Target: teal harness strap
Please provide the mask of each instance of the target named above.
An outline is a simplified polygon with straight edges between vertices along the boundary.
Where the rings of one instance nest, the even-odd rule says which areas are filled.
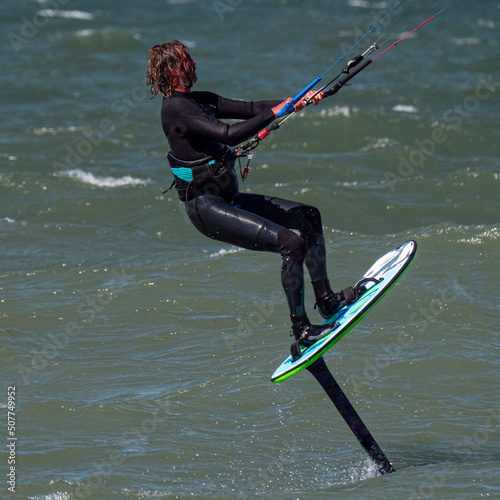
[[[191,168],[185,167],[171,167],[171,169],[174,175],[179,178],[187,182],[192,182],[193,180],[193,176]]]
[[[225,147],[224,152],[215,159],[211,156],[192,161],[186,161],[178,159],[170,151],[167,156],[170,167],[175,179],[174,184],[181,200],[186,201],[190,198],[197,196],[209,185],[213,184],[220,187],[221,182],[227,177],[231,175],[231,172],[234,168],[234,153],[231,148]]]

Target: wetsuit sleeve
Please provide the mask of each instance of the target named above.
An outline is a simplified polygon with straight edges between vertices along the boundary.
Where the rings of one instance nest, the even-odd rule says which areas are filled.
[[[217,96],[216,109],[218,118],[235,119],[246,119],[254,117],[280,104],[283,101],[277,100],[255,101],[243,101],[224,98],[220,96]]]
[[[202,117],[198,118],[191,117],[184,121],[183,132],[186,134],[194,134],[231,146],[235,146],[261,131],[265,127],[271,123],[275,118],[271,108],[264,109],[264,111],[241,122],[233,124],[228,124],[218,120],[209,120]],[[240,112],[238,116],[234,115],[223,117],[230,118],[243,118]]]

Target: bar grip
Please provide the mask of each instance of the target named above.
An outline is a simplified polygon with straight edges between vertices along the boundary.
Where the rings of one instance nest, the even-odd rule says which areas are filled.
[[[303,97],[322,79],[319,75],[318,77],[309,84],[303,89],[288,103],[281,108],[278,112],[276,117],[281,117],[292,112],[295,104]]]
[[[359,66],[353,71],[341,79],[329,90],[323,93],[323,98],[328,97],[338,92],[347,82],[370,64],[374,59],[369,59]]]

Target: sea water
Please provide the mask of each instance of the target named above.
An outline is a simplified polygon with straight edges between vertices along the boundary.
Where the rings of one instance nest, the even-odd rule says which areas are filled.
[[[248,101],[291,97],[336,61],[378,21],[381,25],[323,78],[336,77],[347,60],[377,41],[383,50],[444,7],[448,2],[321,0],[106,1],[21,0],[0,6],[2,133],[0,139],[0,416],[0,497],[44,500],[193,498],[412,499],[500,498],[499,318],[500,199],[499,120],[500,104],[499,1],[456,2],[372,63],[335,96],[299,113],[261,143],[241,191],[270,194],[317,206],[322,212],[331,282],[336,290],[352,284],[383,254],[410,238],[418,242],[418,252],[409,270],[387,297],[325,357],[327,365],[398,472],[381,477],[317,382],[305,371],[275,386],[268,379],[290,350],[289,319],[280,281],[280,256],[243,250],[205,238],[190,224],[174,191],[164,192],[173,180],[166,161],[168,146],[160,126],[160,98],[150,100],[145,78],[147,52],[153,45],[174,39],[184,42],[197,62],[198,89]],[[306,300],[310,317],[319,322],[311,289],[307,281]]]

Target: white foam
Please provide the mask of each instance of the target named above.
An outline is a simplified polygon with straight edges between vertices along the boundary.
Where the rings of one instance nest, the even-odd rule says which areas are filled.
[[[72,497],[71,496],[68,492],[54,492],[56,493],[45,494],[33,497],[29,497],[33,500],[68,500]]]
[[[361,8],[370,8],[370,2],[369,2],[365,0],[348,0],[348,2],[347,2],[349,6]]]
[[[18,159],[18,157],[17,156],[6,153],[0,153],[0,158],[6,158],[11,161],[14,161]]]
[[[78,30],[76,33],[76,37],[89,37],[94,35],[98,32],[94,29],[81,29],[83,30]]]
[[[496,26],[494,21],[490,19],[486,19],[480,18],[477,22],[478,26],[480,26],[489,29],[494,30]]]
[[[236,253],[243,251],[243,249],[241,248],[235,248],[233,249],[222,249],[217,252],[210,254],[210,257],[213,258],[219,258],[224,256],[224,255]]]
[[[468,37],[466,38],[453,38],[452,40],[454,44],[458,46],[471,45],[480,45],[482,41],[478,38],[472,37]]]
[[[411,105],[408,105],[401,104],[394,106],[392,109],[392,111],[398,112],[411,113],[417,113],[418,111],[419,110],[415,107]]]
[[[83,126],[71,126],[67,127],[46,127],[36,128],[32,130],[35,135],[56,135],[60,133],[68,132],[73,133],[71,132],[76,132],[86,130],[87,128]]]
[[[394,146],[398,142],[393,139],[388,137],[381,137],[383,138],[378,138],[374,139],[368,144],[362,148],[361,147],[361,151],[368,151],[370,150],[386,148]]]
[[[331,117],[342,116],[347,118],[351,118],[351,113],[357,111],[354,107],[351,112],[350,106],[341,106],[337,105],[332,108],[324,109],[319,112],[320,116],[326,116]]]
[[[364,8],[379,9],[387,9],[391,6],[390,2],[384,1],[375,2],[371,2],[364,0],[348,0],[348,5],[352,7]]]
[[[124,176],[119,178],[111,177],[98,177],[89,172],[86,172],[81,169],[75,169],[61,172],[57,175],[71,178],[93,186],[112,188],[117,187],[141,185],[146,185],[150,183],[151,179],[142,179],[129,176]]]
[[[44,17],[58,17],[75,19],[86,20],[91,20],[95,19],[95,15],[91,13],[83,11],[75,10],[66,10],[44,9],[37,12],[38,15]]]

